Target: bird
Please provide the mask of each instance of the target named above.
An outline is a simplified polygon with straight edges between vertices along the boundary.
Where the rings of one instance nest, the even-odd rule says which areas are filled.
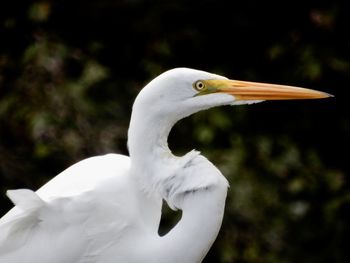
[[[232,80],[220,75],[188,68],[175,68],[164,72],[149,82],[138,94],[132,108],[127,144],[130,156],[113,153],[87,158],[71,166],[49,181],[35,192],[28,189],[7,190],[7,195],[15,206],[0,219],[0,263],[136,263],[144,262],[153,263],[193,263],[202,262],[216,238],[221,227],[229,183],[219,170],[205,157],[199,151],[193,150],[181,156],[175,156],[168,147],[167,139],[170,131],[176,122],[199,111],[219,106],[249,104],[256,103],[267,100],[314,99],[327,98],[332,96],[324,92],[291,86],[244,81]],[[163,201],[173,210],[181,210],[181,218],[167,234],[160,236],[159,231]]]

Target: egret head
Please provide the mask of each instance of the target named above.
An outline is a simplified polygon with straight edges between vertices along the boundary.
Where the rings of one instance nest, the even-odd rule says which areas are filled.
[[[168,71],[160,75],[151,81],[140,93],[135,102],[134,108],[141,110],[158,117],[162,116],[173,122],[196,112],[202,110],[217,106],[228,105],[249,104],[269,100],[308,99],[325,98],[331,95],[313,90],[289,86],[261,83],[243,81],[231,80],[219,75],[197,70],[185,68],[177,68]]]

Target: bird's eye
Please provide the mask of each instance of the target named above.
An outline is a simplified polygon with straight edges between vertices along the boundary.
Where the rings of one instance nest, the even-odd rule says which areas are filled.
[[[204,89],[205,88],[205,84],[201,81],[196,81],[194,84],[194,88],[198,91],[200,91]]]

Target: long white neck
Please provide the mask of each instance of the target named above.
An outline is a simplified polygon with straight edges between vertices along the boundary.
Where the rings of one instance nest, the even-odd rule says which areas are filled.
[[[159,190],[159,181],[164,174],[161,174],[160,171],[166,170],[165,159],[170,159],[174,158],[167,145],[167,138],[172,126],[170,123],[159,124],[159,119],[157,123],[155,123],[150,116],[134,109],[131,119],[128,134],[128,145],[131,162],[131,176],[137,189],[138,199],[141,203],[139,208],[141,217],[156,235],[157,234],[160,222],[162,205],[162,196]]]
[[[129,152],[131,159],[135,165],[149,166],[149,163],[144,163],[152,158],[156,160],[155,158],[167,153],[171,153],[168,147],[167,140],[169,133],[171,129],[174,124],[165,120],[163,121],[160,119],[156,120],[150,116],[146,114],[142,114],[138,112],[133,112],[128,133],[128,144]]]
[[[157,238],[158,242],[155,241],[154,262],[166,262],[170,263],[181,262],[187,263],[201,262],[216,238],[222,222],[228,183],[221,174],[211,163],[198,153],[188,154],[183,157],[176,157],[172,155],[167,144],[167,138],[173,124],[168,121],[161,122],[158,118],[157,123],[152,120],[152,116],[139,116],[133,114],[129,130],[129,149],[135,176],[140,184],[153,199],[157,203],[159,199],[165,198],[158,190],[168,188],[172,194],[169,204],[177,207],[182,210],[182,218],[178,223],[167,235]],[[153,213],[160,213],[161,207],[153,206]],[[172,180],[165,180],[175,170],[176,172]],[[144,214],[150,213],[149,207],[145,208]]]
[[[153,189],[158,182],[165,174],[161,174],[160,171],[166,171],[167,161],[171,162],[175,158],[172,154],[168,147],[167,140],[170,131],[174,123],[154,117],[153,115],[148,115],[143,112],[137,111],[133,111],[128,132],[128,145],[132,166],[132,175],[137,178],[144,189],[151,194],[157,194]]]

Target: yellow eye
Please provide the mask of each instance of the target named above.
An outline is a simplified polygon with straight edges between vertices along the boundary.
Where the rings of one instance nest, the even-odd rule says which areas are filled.
[[[205,84],[201,81],[196,81],[194,84],[194,88],[198,91],[202,91],[205,87]]]

